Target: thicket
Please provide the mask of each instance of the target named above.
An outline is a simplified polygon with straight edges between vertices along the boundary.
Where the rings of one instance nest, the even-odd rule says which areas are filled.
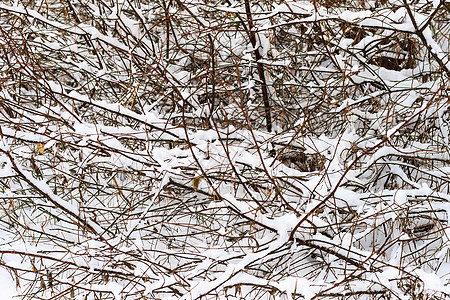
[[[449,79],[450,2],[442,0],[311,1],[157,0],[17,0],[0,2],[0,265],[10,272],[23,299],[398,299],[446,299],[450,296],[449,231],[450,172],[449,131],[450,120]]]

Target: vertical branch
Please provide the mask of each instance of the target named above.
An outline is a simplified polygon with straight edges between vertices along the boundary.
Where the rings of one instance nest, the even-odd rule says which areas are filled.
[[[210,47],[211,65],[211,81],[212,89],[210,101],[209,100],[210,106],[210,117],[209,115],[210,122],[212,121],[214,109],[215,107],[215,59],[214,42],[211,36],[211,34],[208,34],[208,38],[210,43]],[[208,81],[206,85],[207,87],[208,85]]]
[[[247,32],[249,36],[250,41],[252,45],[255,50],[254,51],[256,59],[259,78],[261,82],[262,93],[266,120],[267,131],[271,132],[272,128],[272,124],[270,112],[271,108],[270,104],[265,75],[264,65],[261,62],[262,57],[259,51],[260,46],[256,47],[257,45],[256,35],[254,31],[254,26],[251,13],[249,0],[245,0],[245,6],[248,24],[248,28]]]
[[[166,35],[166,59],[169,59],[169,50],[170,32],[170,19],[169,14],[170,0],[167,4],[165,0],[163,2],[163,4],[165,17]]]

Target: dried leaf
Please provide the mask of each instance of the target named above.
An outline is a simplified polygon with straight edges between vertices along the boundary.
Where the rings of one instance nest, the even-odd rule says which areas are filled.
[[[197,177],[192,180],[192,184],[195,192],[196,190],[197,192],[200,183],[201,181],[201,177]]]
[[[33,262],[31,262],[32,270],[34,273],[38,273],[38,271],[35,266]]]
[[[47,270],[48,283],[48,287],[50,288],[53,287],[53,276],[51,272]]]
[[[43,154],[45,149],[44,146],[44,144],[42,143],[37,143],[37,148],[40,154]]]
[[[46,285],[44,280],[42,276],[40,278],[40,287],[45,290],[46,289]]]

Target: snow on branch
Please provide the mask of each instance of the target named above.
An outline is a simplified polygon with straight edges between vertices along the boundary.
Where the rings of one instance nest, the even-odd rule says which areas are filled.
[[[0,5],[0,266],[11,274],[10,292],[24,299],[384,299],[446,299],[449,295],[450,133],[449,87],[449,40],[448,4],[444,1],[325,1],[202,1],[3,1]]]

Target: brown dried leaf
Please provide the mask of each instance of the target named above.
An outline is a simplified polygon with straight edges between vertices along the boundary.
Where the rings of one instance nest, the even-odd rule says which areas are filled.
[[[200,183],[201,181],[201,177],[197,177],[192,180],[192,184],[195,192],[196,190],[197,192]]]
[[[42,143],[37,143],[37,148],[40,154],[43,154],[45,149],[44,146],[44,144]]]

